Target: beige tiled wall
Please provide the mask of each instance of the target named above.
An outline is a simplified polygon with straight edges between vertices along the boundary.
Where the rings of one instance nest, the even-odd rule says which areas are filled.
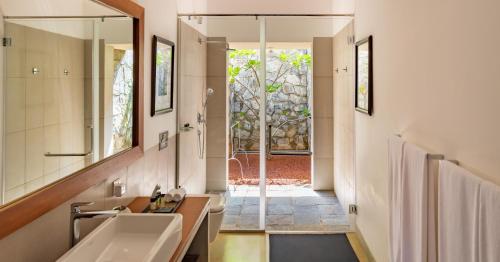
[[[84,45],[83,40],[78,39],[10,23],[5,23],[5,35],[12,38],[12,46],[6,48],[7,73],[6,77],[5,134],[6,145],[5,150],[5,203],[39,188],[69,174],[83,166],[83,157],[45,157],[43,153],[83,152],[84,138],[84,109],[83,105],[84,97],[83,73],[84,63]],[[37,74],[33,74],[32,69],[36,67],[41,71]],[[65,69],[69,70],[69,76],[62,73]]]
[[[226,38],[222,37],[214,37],[208,39],[213,42],[208,42],[207,53],[207,87],[212,89],[216,92],[209,99],[208,104],[207,121],[207,190],[226,190],[226,176],[227,170],[226,157],[227,145],[226,147],[227,127],[226,121],[227,119],[226,105],[228,100],[226,86]]]
[[[113,172],[109,178],[78,195],[15,232],[0,240],[0,261],[7,257],[9,262],[26,261],[32,261],[43,262],[54,261],[69,249],[69,225],[70,203],[84,201],[92,201],[96,203],[86,209],[108,209],[120,205],[126,205],[136,197],[150,195],[154,187],[158,182],[162,187],[162,192],[174,187],[175,181],[175,136],[169,138],[169,148],[159,151],[156,145],[145,152],[144,156],[127,167]],[[118,178],[127,183],[127,192],[124,197],[117,198],[112,196],[112,182]],[[81,227],[83,235],[87,234],[104,220],[81,220]]]
[[[312,182],[314,190],[328,190],[333,189],[333,96],[333,63],[332,46],[333,38],[329,37],[315,37],[313,40],[313,129],[313,165]]]
[[[355,204],[354,156],[354,45],[348,42],[348,37],[353,36],[353,23],[351,22],[341,31],[334,37],[333,45],[334,69],[339,67],[339,72],[334,72],[334,139],[335,143],[334,152],[334,182],[336,194],[346,212],[349,204]],[[346,67],[348,71],[340,70]]]

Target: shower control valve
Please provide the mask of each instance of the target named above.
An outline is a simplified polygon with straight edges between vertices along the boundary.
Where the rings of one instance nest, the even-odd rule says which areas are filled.
[[[200,125],[201,124],[206,122],[204,115],[200,113],[197,113],[197,121]]]

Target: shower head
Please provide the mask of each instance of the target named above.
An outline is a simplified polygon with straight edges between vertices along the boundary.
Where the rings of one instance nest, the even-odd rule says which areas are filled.
[[[211,88],[207,88],[207,90],[204,103],[203,104],[204,111],[207,105],[208,99],[208,98],[214,94],[215,93],[214,89]]]

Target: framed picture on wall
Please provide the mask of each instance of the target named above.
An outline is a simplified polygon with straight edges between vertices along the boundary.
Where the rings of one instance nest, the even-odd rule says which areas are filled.
[[[373,72],[372,35],[366,38],[361,40],[356,43],[355,54],[356,59],[355,64],[355,110],[372,116],[373,110]]]
[[[167,113],[173,111],[173,93],[174,71],[174,43],[170,41],[154,35],[153,37],[152,50],[151,88],[151,116]]]

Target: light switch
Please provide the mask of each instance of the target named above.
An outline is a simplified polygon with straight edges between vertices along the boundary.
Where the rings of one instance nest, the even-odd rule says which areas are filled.
[[[164,131],[159,134],[159,151],[160,151],[168,147],[168,139],[169,133],[168,131]]]
[[[121,179],[115,179],[117,180],[113,181],[113,196],[118,197],[119,197],[123,196],[126,192],[126,184],[121,182]]]

